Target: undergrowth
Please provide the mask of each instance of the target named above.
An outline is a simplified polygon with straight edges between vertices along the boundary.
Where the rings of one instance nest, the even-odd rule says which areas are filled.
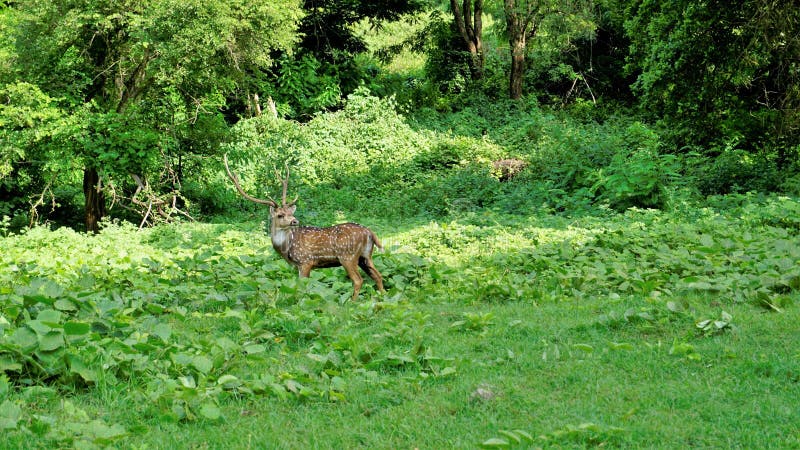
[[[387,219],[355,218],[373,226],[388,248],[374,258],[389,292],[379,296],[368,283],[359,302],[349,303],[350,284],[340,269],[318,271],[303,281],[273,253],[262,223],[165,225],[142,231],[123,223],[108,223],[98,237],[41,227],[3,237],[0,265],[0,423],[11,447],[38,446],[173,445],[178,441],[154,430],[167,428],[171,435],[202,429],[204,438],[216,442],[215,425],[264,418],[281,423],[268,409],[277,408],[295,420],[302,409],[333,409],[353,426],[368,418],[386,429],[367,436],[310,422],[319,434],[310,440],[283,436],[291,445],[395,447],[405,445],[446,446],[568,445],[654,445],[664,439],[662,431],[649,423],[665,406],[611,399],[618,366],[643,375],[628,388],[656,393],[660,379],[689,383],[698,369],[732,390],[708,392],[708,387],[676,388],[675,397],[742,395],[725,381],[728,372],[771,377],[785,392],[779,411],[797,408],[798,355],[778,356],[761,345],[783,345],[789,331],[777,323],[795,323],[800,282],[800,246],[793,214],[799,202],[785,197],[769,197],[725,209],[686,207],[672,212],[632,209],[622,215],[568,217],[548,215],[524,217],[483,210],[403,227]],[[796,428],[764,421],[765,434],[747,439],[730,429],[731,440],[759,446],[796,444]],[[398,435],[391,424],[423,419],[427,408],[456,415],[443,420],[461,435],[415,428]],[[532,405],[564,390],[572,396],[573,411],[547,405],[550,416],[537,418]],[[721,444],[715,420],[706,417],[693,424],[698,442]],[[716,411],[713,404],[701,400],[670,406],[679,413]],[[599,393],[589,394],[576,371],[596,374]],[[752,388],[743,394],[771,402],[770,392]],[[487,408],[497,421],[474,427]],[[597,394],[615,414],[600,413]],[[711,206],[742,200],[719,197]],[[267,438],[256,429],[249,435]]]

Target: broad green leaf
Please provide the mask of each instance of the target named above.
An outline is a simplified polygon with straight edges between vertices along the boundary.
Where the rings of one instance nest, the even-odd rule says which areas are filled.
[[[516,430],[512,430],[515,434],[521,437],[521,438],[530,442],[533,442],[533,438],[529,433],[524,430],[518,429],[514,429]]]
[[[53,327],[39,320],[30,320],[25,323],[31,330],[35,331],[37,335],[42,335],[47,333],[53,330]]]
[[[89,323],[79,322],[66,322],[64,325],[64,334],[72,336],[76,336],[88,334],[91,330],[91,326]]]
[[[707,234],[702,234],[699,240],[699,241],[701,245],[702,246],[709,249],[715,246],[715,242],[713,238],[713,237]]]
[[[222,386],[227,389],[231,389],[241,385],[241,381],[235,376],[228,374],[224,374],[217,380],[217,384]]]
[[[586,353],[591,353],[595,350],[594,349],[591,345],[585,344],[575,344],[574,343],[573,348],[580,350]]]
[[[441,377],[452,375],[456,373],[456,368],[451,366],[448,366],[441,370],[438,375]]]
[[[681,306],[677,303],[673,301],[669,301],[665,304],[668,310],[676,313],[681,312],[683,311],[683,307]]]
[[[37,319],[42,322],[47,322],[51,323],[58,324],[63,316],[62,312],[50,309],[46,309],[39,312]]]
[[[142,353],[150,353],[161,349],[163,348],[149,343],[143,342],[137,342],[139,343],[133,344],[132,348]]]
[[[515,433],[517,432],[506,430],[498,430],[498,434],[500,434],[508,438],[512,441],[517,444],[521,444],[521,438],[520,436]]]
[[[164,306],[161,305],[156,303],[149,303],[145,305],[145,309],[151,314],[155,315],[159,315],[163,313],[165,310]]]
[[[629,343],[624,343],[609,342],[608,344],[610,349],[615,350],[633,350],[633,345]]]
[[[127,435],[125,428],[118,424],[108,425],[103,420],[96,419],[86,424],[85,433],[92,437],[92,441],[96,444],[107,445]]]
[[[23,365],[19,363],[12,358],[11,355],[0,355],[0,374],[6,371],[19,372]]]
[[[178,403],[179,402],[174,402],[171,407],[171,411],[174,416],[177,420],[182,420],[186,419],[187,416],[186,409],[183,405]]]
[[[57,422],[57,419],[51,416],[35,414],[32,414],[32,419],[28,427],[32,432],[38,436],[45,436],[50,430]]]
[[[75,355],[70,355],[68,358],[70,368],[70,372],[79,375],[84,381],[89,382],[96,382],[98,378],[98,375],[96,371],[88,367],[85,363],[79,356]]]
[[[248,354],[257,354],[264,353],[266,350],[266,346],[259,344],[250,344],[252,345],[247,345],[244,347],[244,351]]]
[[[10,342],[17,346],[21,350],[24,352],[30,351],[36,347],[38,342],[38,337],[36,333],[27,327],[21,327],[16,329],[10,338]]]
[[[199,414],[206,419],[215,421],[220,419],[222,415],[220,408],[216,405],[210,402],[205,402],[200,407]]]
[[[711,324],[712,320],[711,319],[708,319],[697,322],[696,327],[701,329],[705,329]]]
[[[55,350],[65,345],[64,337],[61,331],[54,330],[47,333],[39,336],[39,348],[43,351],[50,351]]]
[[[313,353],[307,353],[306,356],[310,359],[317,362],[321,362],[323,363],[327,361],[327,356],[317,354]]]
[[[412,357],[405,355],[399,355],[392,353],[390,353],[386,358],[386,359],[391,361],[395,361],[401,364],[404,363],[414,363],[415,361]]]
[[[346,386],[346,381],[342,378],[338,376],[335,376],[331,378],[330,388],[336,391],[342,392],[345,390]]]
[[[53,306],[60,311],[77,311],[78,309],[72,301],[65,299],[59,299],[55,301]]]
[[[177,364],[185,366],[192,364],[194,356],[185,353],[179,352],[181,353],[172,353],[170,356],[173,361]]]
[[[582,423],[577,427],[582,430],[586,430],[594,432],[600,432],[601,430],[600,426],[594,423],[590,422],[584,422],[586,423]]]
[[[172,333],[172,329],[170,325],[165,323],[158,323],[153,329],[153,334],[159,337],[162,341],[167,342],[170,338]]]
[[[192,366],[202,373],[205,374],[209,373],[213,368],[213,363],[208,357],[201,355],[196,355],[192,360]]]
[[[237,343],[229,338],[224,336],[222,337],[218,337],[213,343],[218,346],[226,352],[238,352],[241,350],[241,346]]]
[[[299,394],[304,388],[304,386],[300,383],[296,381],[291,379],[286,379],[288,380],[285,380],[284,384],[287,390],[296,394]]]
[[[193,389],[197,387],[197,385],[195,379],[190,375],[188,376],[184,376],[178,377],[178,381],[180,382],[182,386],[186,388]]]

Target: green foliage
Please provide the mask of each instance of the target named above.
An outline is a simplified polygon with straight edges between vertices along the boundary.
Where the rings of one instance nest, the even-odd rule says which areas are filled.
[[[529,37],[527,61],[525,75],[525,84],[538,91],[551,92],[560,96],[558,103],[570,101],[570,97],[592,98],[593,93],[584,89],[589,82],[584,80],[594,75],[583,71],[578,54],[578,44],[584,41],[596,41],[597,17],[587,2],[576,1],[538,2],[520,1],[517,8],[536,7],[542,8],[542,12],[534,19],[539,21],[537,32]]]
[[[774,159],[764,154],[756,154],[740,149],[727,147],[714,157],[706,157],[698,155],[690,155],[688,173],[696,179],[696,185],[700,192],[707,195],[716,194],[742,193],[751,191],[766,192],[779,190],[782,175]]]
[[[15,229],[27,225],[35,218],[36,206],[48,206],[51,214],[55,216],[68,211],[74,193],[65,187],[76,181],[76,163],[69,154],[76,144],[71,139],[82,127],[76,115],[70,116],[60,107],[58,99],[52,98],[30,83],[17,82],[5,85],[0,90],[0,172],[0,192],[3,198],[0,202],[0,211],[12,217]]]
[[[285,116],[296,118],[309,117],[318,112],[338,105],[341,100],[341,94],[340,81],[336,74],[330,74],[322,72],[322,64],[310,54],[295,58],[284,56],[278,61],[275,76],[274,88],[270,89],[277,104],[278,112]]]
[[[611,207],[620,212],[632,207],[647,208],[662,208],[667,205],[669,198],[669,188],[678,176],[678,167],[677,158],[673,155],[659,155],[655,146],[638,147],[631,153],[616,153],[607,169],[598,171],[596,184],[591,189],[599,193],[599,200],[608,201]]]
[[[365,38],[359,30],[366,27],[378,28],[414,14],[422,10],[428,4],[418,0],[392,1],[339,1],[318,2],[307,0],[300,2],[304,14],[298,25],[299,41],[292,50],[284,52],[279,60],[273,73],[263,77],[257,89],[272,94],[283,106],[281,113],[293,118],[305,120],[319,112],[339,105],[343,96],[348,95],[365,83],[372,83],[373,71],[360,65],[358,60],[367,50]]]
[[[610,427],[589,422],[578,425],[567,425],[551,432],[534,437],[524,430],[519,429],[511,430],[497,430],[502,437],[496,437],[488,439],[480,444],[481,448],[513,448],[521,446],[525,447],[533,443],[554,446],[559,446],[565,443],[574,443],[585,447],[592,446],[603,446],[620,440],[619,436],[626,431],[618,427]]]
[[[603,217],[513,216],[480,209],[451,222],[362,220],[375,225],[388,250],[376,253],[376,263],[385,276],[389,293],[379,296],[368,282],[360,303],[347,303],[351,286],[341,270],[319,271],[304,281],[276,255],[257,221],[240,224],[171,224],[138,231],[131,225],[108,223],[98,237],[40,227],[1,237],[0,271],[0,426],[12,443],[40,445],[156,445],[194,432],[217,442],[213,432],[229,422],[250,424],[305,417],[323,440],[430,444],[437,447],[462,442],[487,446],[632,446],[683,441],[688,435],[708,443],[718,442],[718,426],[756,446],[782,441],[785,414],[776,418],[774,433],[744,436],[735,430],[743,417],[760,421],[746,408],[720,413],[716,402],[703,402],[710,381],[721,398],[740,396],[746,387],[730,381],[732,372],[794,393],[798,371],[786,346],[764,346],[793,337],[774,332],[795,322],[799,286],[796,199],[748,195],[712,199],[717,209],[690,207],[671,212],[632,209],[623,214]],[[674,410],[700,413],[686,433],[664,435],[652,418],[668,405]],[[364,420],[386,427],[368,436],[344,437],[340,421],[358,423]],[[447,421],[437,433],[412,425],[430,414],[426,408],[440,408]],[[253,438],[272,443],[272,429],[253,428]],[[341,417],[332,425],[311,412],[334,411]],[[390,437],[397,420],[409,427],[404,436]],[[569,412],[547,398],[569,397]],[[481,422],[488,409],[498,416],[496,423]],[[755,399],[767,398],[761,388],[745,391]],[[248,438],[226,435],[227,443],[246,443]],[[530,373],[524,384],[508,374]],[[465,420],[453,420],[451,410],[458,407]],[[628,391],[647,397],[632,404]],[[695,383],[698,369],[704,372],[702,384]]]
[[[289,48],[297,40],[296,25],[302,15],[297,1],[291,0],[267,5],[245,4],[237,1],[189,2],[158,0],[136,3],[97,1],[75,2],[30,0],[16,3],[2,14],[16,26],[2,29],[5,42],[12,41],[14,79],[27,81],[33,94],[28,99],[14,94],[26,84],[12,83],[4,90],[10,102],[3,114],[16,121],[33,100],[60,116],[56,124],[31,116],[15,128],[3,128],[3,176],[8,172],[9,141],[21,166],[39,170],[45,165],[51,172],[26,185],[12,187],[15,198],[32,188],[35,192],[82,182],[78,170],[97,171],[107,187],[115,184],[121,190],[130,173],[141,175],[157,191],[174,189],[179,183],[172,157],[210,150],[205,138],[218,134],[214,120],[197,119],[202,115],[218,116],[214,112],[226,103],[226,96],[235,94],[237,85],[251,85],[253,74],[269,68],[272,50]],[[87,215],[102,216],[104,207],[90,202]]]
[[[139,117],[135,116],[128,116],[112,112],[90,114],[82,120],[83,124],[83,133],[77,137],[78,151],[86,160],[98,164],[110,173],[124,174],[129,173],[150,173],[157,169],[160,155],[152,151],[163,146],[162,140],[164,136],[152,128]]]
[[[787,106],[797,104],[799,78],[794,63],[800,51],[800,41],[796,38],[797,9],[787,4],[773,4],[769,2],[702,2],[689,0],[677,2],[635,1],[627,3],[624,27],[631,42],[628,70],[638,76],[633,86],[644,109],[664,119],[665,131],[676,146],[717,144],[738,139],[743,147],[751,151],[766,147],[787,149],[797,144],[792,132],[797,126],[797,108]]]
[[[442,93],[458,93],[464,90],[471,75],[469,65],[471,57],[468,51],[464,50],[464,43],[455,26],[452,16],[446,16],[439,12],[435,12],[432,16],[426,31],[430,41],[425,64],[425,73],[429,82],[433,83]]]
[[[723,310],[719,319],[703,319],[696,323],[696,327],[706,336],[710,336],[724,332],[733,328],[732,321],[732,316]]]
[[[355,33],[353,25],[365,20],[379,23],[383,21],[394,21],[406,15],[419,11],[426,5],[424,1],[418,0],[390,1],[364,1],[340,0],[318,4],[312,1],[306,0],[303,5],[306,15],[300,25],[300,32],[304,35],[300,45],[304,49],[311,52],[320,59],[324,58],[329,59],[346,58],[366,49],[366,45],[362,37]]]
[[[569,116],[552,112],[535,105],[524,107],[496,104],[488,106],[471,106],[447,116],[448,122],[442,122],[425,114],[417,115],[419,120],[439,130],[450,129],[459,134],[476,135],[483,130],[496,141],[505,143],[507,153],[525,160],[530,164],[520,175],[520,181],[537,184],[539,193],[532,198],[531,193],[538,190],[531,186],[511,183],[502,195],[514,197],[528,196],[527,200],[516,199],[519,206],[534,202],[562,203],[561,210],[567,206],[560,197],[568,195],[573,210],[584,201],[608,204],[621,212],[630,207],[665,208],[669,202],[671,189],[677,184],[677,175],[683,164],[675,156],[661,153],[661,138],[655,131],[643,123],[626,118],[612,118],[602,123],[592,121],[580,122]],[[490,157],[497,158],[499,153]]]

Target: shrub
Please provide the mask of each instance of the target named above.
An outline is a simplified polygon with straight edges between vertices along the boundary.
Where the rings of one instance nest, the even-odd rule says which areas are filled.
[[[715,157],[695,156],[690,159],[689,173],[694,178],[700,192],[705,195],[737,193],[752,191],[762,192],[779,190],[781,179],[781,175],[774,160],[764,155],[753,154],[744,150],[727,147]]]
[[[637,149],[632,154],[624,151],[615,155],[611,163],[607,168],[599,170],[597,175],[598,180],[592,188],[600,201],[607,201],[612,208],[618,211],[623,211],[631,207],[650,208],[662,208],[666,205],[668,198],[668,187],[677,175],[678,164],[675,155],[659,155],[657,151],[650,149]]]

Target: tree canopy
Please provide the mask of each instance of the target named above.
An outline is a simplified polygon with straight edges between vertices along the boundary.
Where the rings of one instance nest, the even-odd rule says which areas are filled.
[[[257,2],[236,0],[200,1],[149,0],[123,1],[98,0],[74,1],[27,0],[19,2],[2,14],[12,42],[8,77],[13,79],[4,91],[6,108],[0,111],[0,117],[22,112],[13,100],[27,95],[14,93],[27,89],[40,104],[53,109],[46,117],[18,118],[17,127],[35,126],[32,120],[48,121],[46,139],[39,133],[25,143],[18,138],[7,141],[6,153],[18,161],[17,171],[50,172],[42,177],[69,177],[74,170],[83,170],[83,187],[86,197],[86,225],[89,230],[97,231],[97,221],[104,215],[102,183],[121,182],[120,176],[138,175],[140,180],[162,167],[170,171],[170,156],[193,149],[178,147],[178,137],[203,121],[200,116],[215,116],[227,97],[248,86],[250,73],[271,66],[271,51],[291,48],[299,38],[296,27],[303,14],[297,1]]]

